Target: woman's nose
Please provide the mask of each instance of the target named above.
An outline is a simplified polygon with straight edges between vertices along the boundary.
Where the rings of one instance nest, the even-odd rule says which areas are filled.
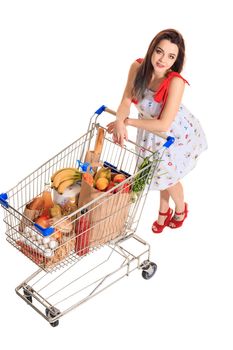
[[[159,62],[164,63],[165,59],[164,55],[162,55],[159,60]]]

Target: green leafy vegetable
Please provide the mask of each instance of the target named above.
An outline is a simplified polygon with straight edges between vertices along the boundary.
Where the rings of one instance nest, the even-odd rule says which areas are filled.
[[[146,168],[145,170],[140,172],[139,174],[135,176],[134,180],[133,189],[132,187],[133,192],[139,192],[145,189],[146,184],[149,184],[152,177],[151,168],[153,162],[150,161],[148,157],[146,157],[141,164],[138,169],[138,172],[143,169]]]

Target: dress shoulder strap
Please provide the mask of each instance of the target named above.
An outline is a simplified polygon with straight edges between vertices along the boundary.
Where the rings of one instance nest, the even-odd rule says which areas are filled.
[[[172,71],[172,72],[169,73],[167,77],[161,84],[159,88],[156,92],[154,96],[154,100],[159,103],[162,103],[162,108],[160,114],[160,116],[165,105],[167,99],[170,83],[173,77],[178,77],[182,79],[183,81],[189,85],[190,85],[186,79],[185,79],[177,72]]]
[[[178,77],[182,79],[183,81],[189,85],[190,85],[187,80],[180,75],[180,73],[174,71],[170,71],[172,72],[168,73],[168,77],[167,78],[171,80],[173,77]]]
[[[161,103],[161,101],[163,105],[165,104],[167,96],[170,83],[173,77],[178,77],[182,79],[185,83],[189,84],[187,80],[182,77],[178,72],[170,72],[167,77],[162,83],[159,88],[156,92],[154,96],[154,100],[157,102]]]

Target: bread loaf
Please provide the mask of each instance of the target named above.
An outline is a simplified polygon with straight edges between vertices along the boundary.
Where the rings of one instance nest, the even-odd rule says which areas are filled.
[[[95,145],[94,152],[94,153],[100,155],[103,147],[104,137],[104,129],[100,127],[99,126],[98,131]]]

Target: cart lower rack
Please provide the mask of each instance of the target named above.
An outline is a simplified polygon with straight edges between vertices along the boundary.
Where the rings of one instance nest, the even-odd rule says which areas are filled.
[[[146,161],[140,146],[129,140],[123,148],[113,142],[106,134],[106,129],[97,122],[102,112],[116,113],[103,106],[95,112],[91,119],[87,133],[71,144],[24,179],[8,192],[0,195],[0,203],[4,209],[4,219],[7,228],[6,233],[8,242],[40,268],[16,288],[16,293],[50,323],[53,327],[57,326],[61,317],[129,274],[136,269],[141,269],[143,278],[148,279],[154,275],[157,268],[156,264],[150,261],[150,245],[136,234],[137,229],[149,189],[150,182],[163,156],[164,147],[168,147],[175,141],[169,137],[163,148],[155,153],[148,151]]]
[[[58,326],[59,318],[101,292],[105,289],[129,274],[136,269],[142,269],[142,276],[146,279],[152,278],[156,270],[156,264],[149,262],[150,247],[146,242],[136,235],[130,235],[125,239],[114,244],[107,245],[93,255],[89,255],[79,263],[75,262],[61,271],[52,274],[46,273],[40,269],[19,285],[16,289],[16,293],[30,305],[53,326]],[[123,244],[129,242],[131,246],[130,251]],[[132,244],[137,252],[136,255],[132,248]],[[131,241],[136,241],[139,246],[135,247],[135,242]],[[87,265],[89,268],[87,272]]]

